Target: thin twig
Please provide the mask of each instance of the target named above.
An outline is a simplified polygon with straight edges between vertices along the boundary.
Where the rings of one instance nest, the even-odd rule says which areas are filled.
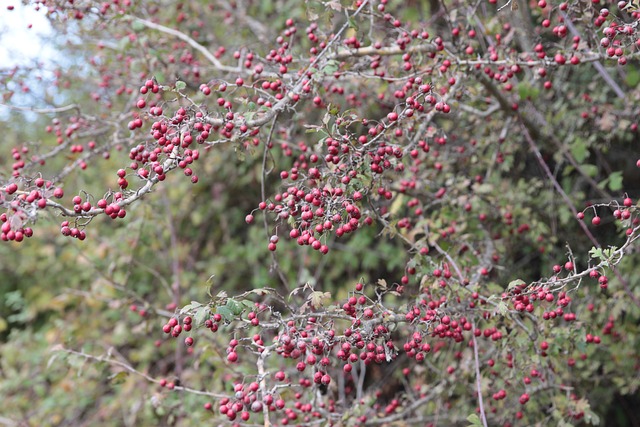
[[[18,111],[27,111],[40,114],[51,114],[69,111],[74,109],[80,111],[80,106],[77,104],[72,104],[62,107],[42,108],[24,107],[8,105],[9,104],[0,103],[0,106],[13,110]]]
[[[273,118],[269,133],[265,142],[264,143],[264,147],[262,163],[261,178],[261,196],[263,201],[266,201],[266,178],[268,173],[267,170],[267,159],[269,151],[269,146],[271,142],[278,117],[277,113]],[[279,265],[276,255],[274,251],[270,251],[273,264],[272,267],[277,273],[286,290],[289,290],[289,283],[287,278]],[[270,237],[269,226],[267,216],[267,211],[266,208],[263,212],[263,220],[265,233],[268,240]]]
[[[606,70],[601,63],[597,61],[593,61],[592,63],[605,82],[611,87],[619,98],[625,99],[625,93]],[[571,33],[575,36],[582,38],[580,33],[566,14],[566,13],[561,10],[559,12],[563,18],[564,22]]]
[[[476,388],[478,396],[478,401],[480,412],[481,420],[484,427],[488,427],[487,423],[485,411],[483,401],[481,385],[481,379],[479,359],[477,344],[475,333],[472,332],[471,335],[473,344],[474,360],[474,365],[476,377]],[[475,321],[472,321],[472,331],[475,331],[476,328]]]
[[[160,384],[161,380],[154,378],[143,372],[137,370],[130,365],[121,361],[115,360],[110,357],[98,356],[66,348],[60,345],[53,348],[52,351],[57,352],[62,352],[78,356],[90,361],[107,363],[107,364],[121,368],[131,373],[139,376],[153,383]],[[173,390],[181,391],[193,394],[206,396],[218,399],[224,398],[228,396],[222,394],[206,391],[198,390],[187,387],[176,385]]]
[[[232,73],[241,73],[243,70],[237,67],[231,67],[224,65],[205,47],[183,32],[140,18],[133,16],[125,15],[130,19],[139,23],[147,27],[170,35],[182,40],[198,51],[216,68],[221,71],[224,71]]]

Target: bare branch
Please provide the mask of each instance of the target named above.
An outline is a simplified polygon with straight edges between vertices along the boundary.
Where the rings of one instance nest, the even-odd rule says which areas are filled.
[[[77,104],[70,104],[66,106],[60,107],[44,108],[24,107],[8,105],[9,104],[0,103],[0,106],[16,111],[27,111],[40,114],[52,114],[64,112],[72,110],[80,111],[80,106]]]
[[[95,362],[103,362],[122,369],[128,372],[141,377],[152,383],[160,384],[161,380],[154,378],[143,372],[137,370],[127,363],[116,360],[107,355],[108,356],[98,356],[66,348],[60,345],[53,348],[52,351],[57,352],[62,352],[73,355]],[[220,399],[226,397],[225,395],[207,391],[198,390],[187,387],[176,385],[173,390]]]

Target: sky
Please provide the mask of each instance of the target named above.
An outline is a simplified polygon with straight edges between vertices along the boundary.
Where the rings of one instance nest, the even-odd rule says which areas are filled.
[[[34,60],[45,60],[54,58],[55,51],[43,41],[52,34],[52,29],[45,16],[46,7],[37,12],[33,6],[25,6],[18,0],[0,0],[0,69],[5,69],[17,65],[32,64]],[[13,6],[15,10],[8,10],[8,6]]]
[[[53,37],[53,30],[46,16],[46,8],[42,7],[38,12],[32,5],[26,6],[19,0],[0,0],[0,72],[11,69],[17,66],[33,66],[38,63],[37,72],[33,74],[33,79],[27,78],[27,83],[35,97],[21,93],[20,86],[10,83],[9,88],[15,92],[10,102],[15,106],[24,107],[40,107],[37,100],[40,92],[47,90],[47,84],[35,77],[53,77],[47,69],[47,64],[55,63],[56,51],[47,40]],[[0,96],[0,121],[7,119],[11,113],[10,109],[2,106],[2,99]],[[36,117],[32,112],[22,112],[26,119],[31,120]],[[13,6],[13,10],[9,10],[8,6]]]

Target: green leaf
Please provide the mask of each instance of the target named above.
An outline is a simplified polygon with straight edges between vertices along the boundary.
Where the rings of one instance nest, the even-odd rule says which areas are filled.
[[[247,309],[250,310],[254,309],[255,306],[253,302],[247,300],[243,300],[239,303]]]
[[[118,41],[117,46],[117,50],[119,51],[123,51],[127,49],[127,48],[130,44],[129,38],[127,37],[121,37]]]
[[[508,310],[508,308],[506,302],[502,301],[500,301],[497,305],[497,311],[503,316],[507,314]]]
[[[260,7],[259,5],[261,16],[265,16],[270,14],[272,13],[274,9],[274,5],[272,1],[268,0],[264,0],[260,2]]]
[[[210,314],[210,310],[208,306],[204,306],[197,309],[194,316],[195,326],[198,327],[208,318]]]
[[[640,72],[638,72],[635,68],[631,68],[627,71],[626,76],[626,82],[628,86],[632,87],[636,87],[640,82]]]
[[[322,307],[323,307],[324,301],[326,298],[327,300],[331,298],[331,292],[313,291],[308,298],[309,302],[310,302],[312,307],[316,309]]]
[[[349,17],[348,20],[349,27],[355,29],[353,30],[358,31],[359,28],[354,18],[353,17]]]
[[[242,306],[235,301],[231,299],[227,301],[226,306],[234,316],[236,316],[240,315],[243,311],[243,310]]]
[[[196,301],[192,301],[191,303],[185,306],[180,310],[180,314],[184,314],[192,311],[193,310],[200,308],[202,305],[202,304]]]
[[[476,414],[472,414],[467,417],[467,421],[471,424],[470,425],[469,427],[482,426],[481,421],[478,415]]]
[[[622,188],[623,177],[621,171],[617,171],[615,172],[614,172],[609,175],[609,179],[608,186],[610,190],[616,192],[621,190]]]
[[[245,151],[238,146],[235,147],[235,152],[237,156],[237,158],[240,162],[244,162],[246,159],[246,155]]]
[[[129,375],[129,373],[124,371],[111,375],[109,378],[110,384],[115,385],[121,384],[125,382]]]
[[[606,258],[605,257],[601,248],[592,247],[592,248],[589,252],[590,257],[594,259],[599,259],[603,260]]]
[[[520,82],[517,87],[520,99],[525,100],[529,99],[534,101],[538,97],[540,90],[536,87],[532,86],[525,82]]]
[[[145,29],[145,25],[141,22],[137,21],[134,21],[132,24],[132,28],[134,32],[139,32],[144,30]]]
[[[221,307],[217,307],[217,313],[221,315],[226,322],[229,322],[235,319],[235,316],[231,310],[226,306],[219,306]]]
[[[593,178],[597,175],[598,170],[597,166],[589,164],[583,164],[582,166],[581,164],[581,168],[586,175]]]
[[[486,183],[482,183],[484,184],[475,184],[473,185],[473,189],[474,193],[479,194],[489,194],[494,190],[493,185]]]
[[[327,75],[331,75],[338,71],[339,65],[338,61],[334,60],[328,60],[326,64],[322,69],[323,74]]]
[[[573,144],[571,144],[570,151],[572,155],[578,163],[582,163],[586,160],[589,155],[588,147],[585,141],[577,137]]]
[[[178,80],[177,82],[176,80],[175,86],[178,91],[184,90],[186,87],[186,83],[182,81]]]
[[[317,21],[319,17],[319,13],[318,9],[320,9],[314,4],[309,3],[311,2],[307,2],[307,6],[306,11],[307,19],[311,21]],[[268,1],[269,4],[272,1]]]
[[[592,425],[598,425],[600,424],[600,420],[599,416],[590,409],[589,409],[585,411],[585,413],[584,418],[586,422]]]

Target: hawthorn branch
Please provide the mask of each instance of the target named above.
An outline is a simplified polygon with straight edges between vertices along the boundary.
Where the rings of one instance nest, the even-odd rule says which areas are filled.
[[[458,105],[460,109],[464,111],[478,116],[482,118],[490,117],[494,113],[500,109],[500,104],[494,104],[490,106],[485,110],[480,110],[465,104],[459,103]]]
[[[123,369],[128,372],[141,377],[152,383],[160,384],[160,380],[156,379],[145,373],[137,370],[129,364],[114,359],[109,356],[98,356],[75,350],[66,348],[60,345],[53,348],[52,351],[57,352],[62,352],[80,357],[90,361],[99,363],[102,362]],[[206,396],[219,399],[226,397],[225,395],[217,393],[194,389],[182,386],[175,386],[173,390],[181,391],[197,395]]]
[[[421,118],[419,127],[414,138],[411,141],[410,147],[413,148],[423,136],[424,132],[432,122],[438,112],[434,109],[433,109],[427,113],[424,118]],[[441,98],[440,101],[444,103],[448,103],[451,98],[454,97],[462,79],[460,74],[456,74],[456,83],[452,86],[449,89]]]
[[[63,168],[61,172],[54,177],[53,182],[55,183],[59,183],[82,163],[94,157],[105,150],[112,148],[119,144],[126,144],[126,140],[120,139],[116,133],[114,132],[112,140],[104,144],[99,148],[94,149],[87,152],[82,156]],[[42,157],[37,158],[39,161],[43,159]]]
[[[532,139],[538,140],[542,138],[551,140],[556,147],[561,150],[563,155],[576,170],[592,187],[596,191],[606,198],[612,198],[605,191],[601,189],[593,179],[589,176],[564,147],[562,143],[553,134],[543,131],[543,126],[548,125],[542,118],[541,123],[537,123],[527,115],[519,113],[513,109],[511,103],[506,97],[493,83],[484,73],[476,73],[479,81],[485,88],[498,102],[502,110],[507,114],[517,117],[526,128],[532,137]]]
[[[20,422],[12,420],[12,419],[2,416],[0,416],[0,424],[10,427],[16,427],[20,425],[21,425]]]
[[[453,64],[460,66],[469,66],[486,65],[490,66],[511,65],[518,65],[524,67],[534,67],[557,68],[565,66],[557,63],[553,57],[546,56],[541,59],[533,59],[527,58],[523,59],[517,58],[512,59],[494,60],[481,58],[472,60],[461,59],[456,54],[446,49],[445,50],[451,59]],[[606,60],[612,60],[612,58],[598,52],[585,52],[580,58],[580,63],[599,63],[594,67],[603,66],[598,62]],[[629,59],[634,59],[640,56],[639,51],[625,56]]]
[[[271,142],[275,128],[278,116],[277,112],[273,118],[267,139],[264,143],[264,147],[261,174],[261,197],[264,202],[266,199],[266,191],[265,189],[267,173],[267,159],[269,151],[269,146]],[[272,263],[272,268],[277,272],[278,276],[285,287],[285,289],[289,289],[289,281],[280,267],[275,253],[274,251],[270,251],[273,264]],[[263,212],[263,217],[264,227],[267,239],[269,239],[269,229],[266,209]]]
[[[602,188],[598,184],[593,178],[584,171],[584,169],[577,161],[571,153],[566,144],[563,144],[554,134],[547,134],[546,136],[556,147],[563,156],[575,169],[590,186],[595,191],[607,200],[611,200],[613,197]],[[530,103],[527,105],[527,109],[535,114],[537,119],[542,126],[546,127],[548,124],[544,116],[535,106]],[[526,116],[524,113],[522,116]]]
[[[267,395],[266,377],[266,373],[264,367],[264,361],[269,354],[271,347],[268,347],[263,349],[263,351],[259,355],[256,363],[258,371],[259,379],[259,385],[263,398]],[[270,427],[269,409],[267,405],[263,405],[263,409],[264,427]]]
[[[488,427],[486,417],[483,401],[482,391],[481,386],[481,379],[479,358],[475,333],[472,332],[471,335],[473,344],[474,360],[474,365],[476,377],[476,389],[478,396],[478,401],[482,423],[484,427]],[[475,321],[472,321],[472,331],[475,331],[476,328]]]
[[[126,15],[129,19],[142,24],[148,28],[159,31],[177,38],[185,42],[200,53],[218,70],[233,73],[241,73],[243,70],[237,67],[230,67],[223,64],[205,47],[189,36],[182,32],[151,21],[130,15]]]
[[[306,73],[301,73],[301,76],[294,85],[292,89],[265,114],[261,117],[251,120],[246,121],[247,127],[259,127],[267,123],[279,113],[289,106],[293,105],[297,102],[296,98],[300,95],[305,84],[306,77]],[[350,27],[348,20],[328,43],[325,47],[305,69],[309,70],[313,69],[328,52],[340,37],[345,30]],[[354,13],[351,17],[356,17],[367,4],[369,0],[364,0],[361,5]],[[220,121],[216,124],[220,125],[222,122]]]
[[[442,255],[452,264],[460,282],[462,284],[465,280],[461,270],[455,261],[450,255],[449,253],[445,251],[439,246],[437,242],[434,241],[434,242],[429,243],[431,244],[435,247],[436,251],[440,253]]]
[[[60,211],[63,216],[81,218],[92,218],[103,213],[105,209],[93,207],[88,211],[78,213],[48,198],[46,205]],[[146,180],[145,184],[128,197],[125,198],[117,202],[116,204],[121,207],[127,206],[138,200],[148,193],[152,191],[153,187],[160,181],[157,175]],[[177,146],[169,157],[163,162],[162,166],[165,172],[169,172],[177,167],[177,160],[176,156],[177,152]]]
[[[601,76],[606,83],[611,87],[619,98],[625,99],[625,94],[624,92],[602,65],[599,61],[593,61],[592,63],[594,67]],[[566,14],[561,9],[559,12],[564,19],[564,22],[571,33],[575,36],[580,37],[582,40],[583,38],[580,33]]]
[[[256,37],[263,40],[269,37],[268,27],[258,20],[246,14],[247,6],[243,3],[245,2],[237,1],[233,6],[227,1],[220,2],[225,10],[230,13],[234,13],[239,20],[244,22],[247,27],[253,32]]]
[[[534,282],[534,284],[539,286],[542,285],[554,286],[558,290],[570,283],[588,276],[592,271],[596,271],[607,268],[612,269],[625,288],[629,297],[638,305],[640,306],[640,302],[628,286],[628,282],[622,279],[616,267],[623,258],[625,253],[630,246],[636,242],[640,237],[640,226],[636,226],[632,231],[631,235],[621,247],[612,252],[611,256],[607,259],[603,260],[599,263],[580,272],[566,277],[565,278]],[[601,248],[601,246],[596,247]]]
[[[437,51],[436,45],[426,43],[424,44],[403,49],[398,46],[376,48],[373,46],[368,46],[355,49],[341,49],[335,53],[328,56],[329,59],[342,60],[354,57],[375,56],[384,56],[401,55],[407,53],[431,53]]]
[[[26,107],[7,105],[9,104],[0,103],[0,106],[5,107],[11,110],[18,111],[26,111],[35,113],[40,114],[54,114],[68,111],[72,110],[76,110],[80,113],[80,106],[77,104],[70,104],[62,107],[42,108]]]
[[[168,227],[171,246],[168,250],[171,261],[171,268],[173,279],[171,287],[172,295],[171,294],[172,302],[176,307],[179,304],[181,295],[181,272],[182,268],[179,256],[178,240],[177,231],[174,225],[175,223],[171,210],[171,204],[165,191],[161,192],[166,212],[167,226]],[[175,347],[174,355],[175,367],[174,372],[179,379],[182,374],[184,362],[183,347],[179,345]]]
[[[36,156],[35,158],[25,165],[24,170],[28,170],[36,165],[40,165],[40,162],[54,157],[69,147],[69,146],[73,140],[71,139],[67,139],[64,141],[50,150],[50,151],[40,155]],[[77,138],[96,137],[106,133],[111,129],[111,126],[102,126],[102,127],[75,134]],[[57,175],[60,176],[61,174]]]
[[[531,150],[534,154],[538,162],[551,182],[553,186],[564,201],[571,211],[574,217],[576,217],[578,212],[573,202],[565,192],[560,185],[545,161],[538,147],[530,134],[529,129],[524,119],[521,118],[523,134]],[[579,223],[585,234],[596,247],[601,247],[599,243],[595,238],[584,222],[580,221]]]
[[[416,417],[412,419],[408,419],[407,415],[411,413],[425,404],[433,400],[438,390],[436,387],[433,387],[426,395],[413,401],[401,411],[400,411],[388,416],[367,420],[367,425],[389,425],[395,421],[403,420],[405,424],[402,425],[418,425],[420,422],[431,421],[441,416],[437,414],[431,417]],[[457,425],[457,422],[452,423]]]

